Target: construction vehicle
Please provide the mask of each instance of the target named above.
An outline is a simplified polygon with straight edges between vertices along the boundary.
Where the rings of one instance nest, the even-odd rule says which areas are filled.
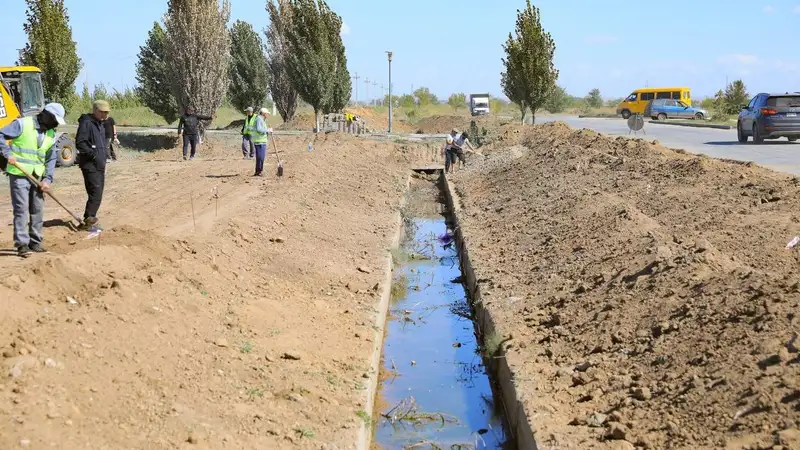
[[[45,102],[40,68],[31,66],[0,66],[0,128],[4,127],[19,117],[34,116],[43,110]],[[58,153],[57,166],[64,167],[72,166],[75,162],[77,154],[73,140],[65,132],[57,132],[53,149]]]
[[[470,101],[469,105],[471,114],[473,116],[488,115],[490,111],[490,94],[470,94]]]

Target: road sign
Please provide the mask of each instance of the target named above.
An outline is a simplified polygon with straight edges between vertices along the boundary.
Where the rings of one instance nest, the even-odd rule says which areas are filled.
[[[643,115],[639,114],[635,114],[628,118],[627,123],[629,130],[629,135],[631,131],[635,134],[641,131],[644,133],[643,129],[644,125],[644,119]]]

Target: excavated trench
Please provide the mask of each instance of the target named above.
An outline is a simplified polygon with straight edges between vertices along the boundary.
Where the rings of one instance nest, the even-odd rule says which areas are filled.
[[[513,385],[509,375],[507,380],[496,378],[503,375],[502,351],[484,327],[481,308],[476,306],[469,278],[472,272],[454,212],[454,205],[448,182],[440,172],[428,175],[416,174],[411,180],[402,212],[403,228],[399,246],[393,253],[392,279],[380,366],[380,378],[371,418],[373,448],[394,449],[536,449],[535,444],[526,419],[521,441],[518,436],[521,423],[509,419],[510,412],[516,420],[517,401],[515,392],[503,392],[503,385]],[[513,408],[509,409],[507,399],[513,399]]]

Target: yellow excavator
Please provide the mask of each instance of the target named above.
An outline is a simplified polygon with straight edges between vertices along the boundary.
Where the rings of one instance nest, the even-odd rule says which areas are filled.
[[[34,116],[43,110],[45,103],[40,69],[32,66],[0,66],[0,129],[18,118],[24,116]],[[63,132],[59,132],[56,136],[56,140],[53,148],[58,153],[57,166],[66,167],[73,165],[77,154],[75,150],[73,139]]]

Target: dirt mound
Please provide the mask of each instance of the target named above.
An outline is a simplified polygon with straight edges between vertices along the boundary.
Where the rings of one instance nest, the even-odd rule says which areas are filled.
[[[515,148],[496,153],[454,177],[464,208],[462,221],[485,303],[500,326],[496,342],[510,338],[504,349],[540,445],[562,448],[607,448],[628,441],[612,448],[740,448],[800,448],[800,363],[796,316],[800,303],[799,254],[783,247],[799,231],[800,187],[797,179],[750,164],[722,161],[671,150],[640,140],[614,139],[557,123],[530,127]]]
[[[449,133],[454,127],[460,131],[467,131],[472,121],[475,121],[477,126],[489,130],[494,130],[509,123],[509,119],[501,119],[494,116],[479,116],[475,117],[467,116],[443,115],[437,115],[423,118],[416,122],[414,126],[418,133],[429,134],[434,134]]]
[[[366,122],[369,129],[375,132],[386,132],[388,129],[388,112],[379,112],[372,108],[356,107],[348,107],[345,111],[353,113],[363,118]],[[393,132],[402,133],[410,133],[414,131],[414,128],[405,122],[394,117],[392,123]]]
[[[291,120],[280,125],[277,129],[284,130],[290,130],[313,131],[315,124],[315,119],[313,114],[303,113],[297,113]]]

